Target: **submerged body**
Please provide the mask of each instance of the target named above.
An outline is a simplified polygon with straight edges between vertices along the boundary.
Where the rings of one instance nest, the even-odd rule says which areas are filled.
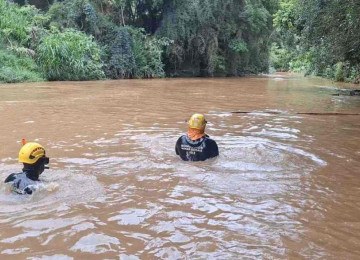
[[[5,180],[4,182],[6,183],[10,183],[12,191],[16,192],[18,194],[31,194],[35,191],[37,186],[40,181],[39,180],[34,178],[36,176],[32,176],[30,172],[22,171],[24,172],[10,174]]]
[[[196,140],[191,140],[188,135],[182,135],[178,140],[175,147],[176,154],[179,155],[182,160],[187,161],[204,161],[210,158],[214,157],[219,156],[218,147],[215,141],[209,138],[208,134]]]
[[[49,158],[45,156],[46,154],[44,147],[37,143],[33,142],[26,143],[23,139],[23,146],[19,152],[19,162],[23,163],[23,168],[22,172],[18,173],[12,173],[6,178],[4,182],[11,184],[11,188],[15,193],[20,194],[32,194],[37,188],[40,182],[39,177],[42,172],[49,167],[46,166],[49,162]]]
[[[203,114],[198,114],[196,113],[191,116],[188,122],[188,129],[187,134],[182,136],[178,139],[176,143],[175,150],[176,154],[179,155],[182,160],[187,161],[204,161],[210,158],[214,157],[219,156],[218,147],[215,141],[211,139],[205,132],[205,128],[207,123]]]

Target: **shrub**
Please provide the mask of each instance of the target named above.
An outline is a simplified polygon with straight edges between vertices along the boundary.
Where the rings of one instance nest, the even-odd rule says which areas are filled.
[[[41,26],[47,21],[47,17],[40,14],[38,10],[33,6],[24,6],[20,7],[16,4],[10,3],[5,0],[0,0],[0,37],[7,40],[10,45],[14,41],[22,45],[28,45],[31,38],[29,32],[37,26]]]
[[[160,39],[146,35],[143,29],[131,27],[118,27],[109,31],[107,38],[106,36],[104,42],[106,53],[104,58],[106,61],[106,75],[111,78],[149,78],[162,77],[165,75],[164,70],[164,65],[162,61],[162,57],[163,46],[169,44],[170,41],[164,38],[160,38]]]
[[[110,77],[115,79],[122,78],[131,78],[133,75],[135,67],[135,60],[133,50],[132,51],[133,40],[126,27],[118,27],[110,34],[110,38],[106,40],[109,44],[106,60],[108,60],[106,68],[106,74]]]
[[[273,68],[278,71],[288,71],[290,68],[290,62],[293,57],[292,52],[284,48],[280,48],[276,43],[273,43],[270,50],[270,63]]]
[[[5,49],[0,46],[0,82],[13,83],[28,81],[43,81],[43,78],[37,67],[35,62],[32,58],[25,55],[21,55]]]
[[[144,30],[132,28],[131,32],[133,39],[133,50],[135,61],[136,66],[134,72],[134,77],[139,78],[150,78],[163,77],[165,76],[164,67],[162,60],[163,46],[169,45],[171,41],[166,38],[161,38],[151,37],[145,34]]]
[[[55,31],[43,38],[37,49],[37,61],[47,79],[52,80],[91,80],[104,78],[104,73],[102,70],[102,64],[100,58],[100,47],[94,42],[92,37],[88,36],[81,32],[72,29],[68,29],[63,32]]]
[[[344,63],[342,62],[338,62],[335,66],[335,74],[334,76],[336,81],[338,81],[343,82],[345,78],[344,73]]]
[[[358,84],[360,83],[360,65],[356,65],[358,66],[352,66],[352,67],[348,69],[348,76],[345,80],[349,82],[352,82]]]

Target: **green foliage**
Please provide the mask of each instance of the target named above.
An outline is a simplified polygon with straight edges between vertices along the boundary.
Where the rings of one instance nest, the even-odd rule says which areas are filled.
[[[336,81],[344,81],[345,77],[344,72],[344,63],[342,62],[340,62],[335,65],[335,73],[334,77]]]
[[[0,0],[0,81],[12,83],[27,81],[39,81],[43,80],[38,68],[33,58],[35,55],[34,49],[31,49],[36,42],[41,26],[46,23],[47,17],[40,14],[37,9],[31,6],[26,6],[20,7],[17,5],[4,0]]]
[[[280,6],[276,13],[274,15],[274,20],[273,20],[275,28],[278,30],[289,31],[293,31],[296,29],[295,26],[297,11],[298,0],[281,0],[280,2]]]
[[[305,73],[305,75],[311,74],[313,71],[313,64],[314,54],[315,52],[312,48],[312,50],[293,56],[293,57],[289,63],[289,67],[291,71],[302,73]]]
[[[166,48],[165,61],[168,73],[181,75],[182,71],[192,71],[191,75],[213,75],[221,72],[226,75],[240,75],[244,73],[255,73],[268,70],[268,59],[269,37],[272,28],[271,23],[271,13],[274,9],[275,1],[249,0],[245,1],[225,0],[187,0],[179,2],[171,2],[166,5],[161,26],[157,33],[174,41],[174,43]]]
[[[306,64],[305,68],[308,74],[313,74],[328,77],[338,81],[351,80],[355,80],[360,62],[360,43],[359,39],[360,31],[360,5],[358,1],[346,1],[330,0],[326,1],[310,0],[306,1],[296,0],[280,0],[280,10],[274,16],[274,22],[276,29],[277,42],[292,53],[292,63],[303,59],[305,54],[308,58],[310,53],[311,59],[306,58]]]
[[[267,72],[269,56],[270,36],[272,30],[271,17],[277,7],[277,0],[193,0],[175,1],[153,0],[146,1],[128,0],[64,0],[55,2],[49,1],[50,7],[44,16],[36,8],[26,5],[22,7],[0,0],[0,36],[6,40],[12,53],[35,58],[44,75],[51,80],[80,80],[101,78],[105,75],[110,78],[143,78],[164,77],[165,71],[170,75],[180,75],[185,71],[194,76],[201,75],[241,75],[247,73]]]
[[[148,78],[163,77],[165,76],[164,67],[162,60],[163,46],[168,46],[171,41],[166,38],[159,38],[151,37],[145,34],[143,30],[132,28],[131,32],[133,39],[133,51],[136,65],[134,72],[134,77],[139,78]]]
[[[107,49],[107,56],[104,60],[108,60],[106,67],[106,74],[112,78],[148,78],[161,77],[165,76],[162,61],[162,47],[169,44],[168,40],[162,38],[158,39],[154,37],[150,37],[145,34],[144,30],[131,27],[117,27],[105,42],[109,42]]]
[[[68,29],[63,32],[54,31],[43,39],[37,49],[37,62],[48,80],[91,80],[104,78],[104,74],[102,70],[102,64],[100,58],[100,47],[94,42],[92,38],[80,32],[70,29]]]
[[[51,20],[51,25],[58,28],[62,30],[66,28],[72,28],[83,31],[87,33],[95,36],[100,33],[98,28],[99,18],[96,10],[94,6],[90,1],[86,0],[66,0],[62,2],[57,2],[52,5],[47,13]]]
[[[268,33],[267,30],[270,22],[272,21],[268,18],[271,18],[270,12],[265,8],[262,2],[263,1],[255,0],[246,0],[245,10],[245,14],[247,18],[248,24],[249,22],[249,27],[252,32],[257,34]]]
[[[133,72],[136,66],[135,59],[132,47],[133,43],[133,39],[128,31],[128,29],[123,27],[124,28],[118,28],[114,30],[113,37],[110,41],[108,56],[109,62],[108,60],[106,74],[110,77],[115,79],[120,78],[129,78],[133,76]]]
[[[57,27],[55,28],[61,29],[64,27],[68,27],[70,22],[69,19],[69,10],[65,4],[64,2],[55,2],[50,8],[48,12],[46,13],[49,15],[51,23],[49,24],[53,27]]]
[[[273,43],[270,50],[270,66],[276,70],[277,71],[288,71],[290,68],[290,61],[291,61],[293,57],[292,53],[284,48],[281,48],[277,43]]]
[[[231,50],[235,52],[240,54],[248,52],[247,44],[242,40],[238,40],[234,39],[235,40],[230,41],[229,46]]]
[[[321,76],[332,79],[336,81],[343,82],[343,81],[347,82],[351,82],[359,84],[360,82],[360,65],[356,65],[356,66],[352,65],[351,66],[349,62],[339,62],[334,65],[330,66],[330,65],[325,69]]]
[[[9,44],[17,43],[21,45],[29,45],[32,36],[31,32],[35,31],[37,27],[43,26],[47,21],[48,17],[41,15],[35,7],[31,6],[26,6],[20,7],[15,4],[7,2],[6,0],[0,0],[0,37],[7,40]]]
[[[115,1],[111,4],[102,2],[100,4],[97,2],[91,3],[85,0],[68,1],[68,0],[61,3],[54,4],[48,11],[52,18],[52,24],[61,29],[68,27],[83,31],[94,36],[104,51],[102,58],[106,76],[114,79],[123,78],[145,78],[160,77],[164,76],[164,72],[162,58],[163,39],[148,36],[143,29],[129,26],[119,26],[109,19],[110,18],[123,24],[122,18],[116,17],[120,7],[127,11],[129,7],[128,4],[135,4],[130,1]],[[106,16],[96,10],[96,7],[106,13]],[[154,3],[154,8],[157,8],[160,2]],[[136,6],[140,8],[140,4]],[[127,17],[126,22],[129,21]]]
[[[4,48],[0,44],[0,82],[13,83],[28,81],[42,81],[43,79],[42,75],[40,74],[38,69],[33,59],[26,55],[17,54],[12,51],[8,50]]]
[[[210,63],[213,64],[214,68],[214,75],[226,75],[227,71],[226,70],[226,61],[224,56],[218,55],[214,55],[213,57],[212,55],[212,60],[210,60]]]
[[[352,82],[358,84],[360,83],[360,64],[357,64],[359,65],[349,67],[346,71],[347,72],[346,75],[345,81],[350,82]]]

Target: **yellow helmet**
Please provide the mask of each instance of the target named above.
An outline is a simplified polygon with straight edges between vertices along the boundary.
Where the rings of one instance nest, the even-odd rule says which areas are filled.
[[[45,156],[45,150],[43,146],[37,143],[33,142],[29,142],[25,144],[24,144],[20,150],[19,153],[19,162],[25,163],[28,164],[34,164],[41,158]]]
[[[190,128],[197,129],[201,130],[205,128],[207,122],[203,114],[193,114],[190,119],[189,118],[188,124]]]

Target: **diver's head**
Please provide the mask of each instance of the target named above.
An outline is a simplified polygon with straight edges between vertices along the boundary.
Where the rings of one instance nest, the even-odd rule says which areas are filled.
[[[33,142],[29,142],[25,144],[24,144],[22,148],[20,149],[19,154],[19,162],[23,163],[24,167],[24,169],[23,170],[27,172],[32,174],[34,179],[37,179],[40,174],[48,167],[44,166],[49,163],[49,158],[45,156],[47,155],[43,146],[37,143]]]
[[[206,121],[204,116],[205,115],[196,113],[197,114],[193,114],[189,120],[188,123],[189,128],[192,129],[205,130],[206,125],[207,121]]]

